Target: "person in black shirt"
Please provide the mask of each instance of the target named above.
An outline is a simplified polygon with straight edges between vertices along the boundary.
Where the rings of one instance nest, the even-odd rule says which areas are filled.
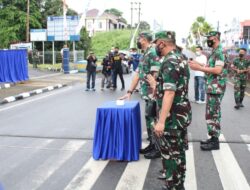
[[[87,58],[87,64],[86,68],[87,72],[87,86],[86,91],[89,91],[90,89],[90,78],[92,78],[91,89],[93,91],[95,91],[95,83],[96,73],[96,69],[97,65],[96,64],[97,59],[93,52],[90,52],[90,54]]]
[[[104,88],[104,83],[106,79],[107,82],[107,88],[110,88],[111,84],[111,66],[110,57],[108,53],[103,60],[102,63],[103,68],[102,70],[102,74],[101,89],[102,91]]]
[[[117,47],[115,47],[114,54],[112,58],[112,64],[113,76],[114,74],[113,79],[113,89],[115,90],[117,87],[117,76],[118,74],[121,81],[122,85],[121,91],[125,89],[125,85],[123,77],[122,63],[122,59],[119,53],[119,48]]]

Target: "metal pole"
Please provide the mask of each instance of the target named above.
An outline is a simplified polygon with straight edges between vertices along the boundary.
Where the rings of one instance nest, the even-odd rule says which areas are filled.
[[[29,21],[30,7],[30,0],[27,0],[27,8],[26,23],[26,42],[29,42]]]
[[[45,60],[44,49],[44,41],[42,42],[43,48],[43,64],[45,64]]]
[[[133,2],[131,2],[131,34],[130,39],[132,39],[132,33],[133,19]]]
[[[54,47],[54,41],[52,41],[52,60],[53,58],[52,62],[53,66],[55,64],[55,60]]]
[[[140,13],[141,9],[141,6],[140,8],[141,4],[139,1],[139,3],[138,7],[139,5],[138,10],[139,8],[138,17],[138,25],[140,22],[140,17],[141,11]]]
[[[76,61],[76,56],[75,45],[75,41],[73,41],[73,56],[74,64]]]

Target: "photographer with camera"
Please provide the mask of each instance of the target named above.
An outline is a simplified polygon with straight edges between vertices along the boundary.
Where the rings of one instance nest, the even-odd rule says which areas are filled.
[[[94,56],[94,52],[90,52],[89,56],[87,58],[87,64],[86,68],[87,74],[87,86],[86,91],[89,91],[90,89],[90,79],[92,79],[91,88],[92,91],[95,91],[95,85],[96,73],[96,69],[97,65],[96,63],[97,59],[95,55]]]

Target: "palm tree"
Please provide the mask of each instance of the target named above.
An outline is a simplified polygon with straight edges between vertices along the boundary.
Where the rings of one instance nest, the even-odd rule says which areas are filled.
[[[204,45],[204,40],[203,36],[212,30],[213,30],[212,24],[211,26],[208,22],[207,23],[204,17],[197,17],[197,18],[193,24],[192,25],[190,31],[193,35],[195,39],[196,43],[196,45]]]

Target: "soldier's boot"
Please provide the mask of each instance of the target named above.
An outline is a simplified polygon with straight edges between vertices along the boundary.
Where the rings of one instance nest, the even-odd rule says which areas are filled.
[[[243,107],[245,106],[241,103],[243,102],[243,98],[240,98],[240,102],[239,106],[242,107]]]
[[[201,140],[200,142],[201,146],[203,144],[207,144],[211,142],[213,137],[210,138],[206,140]]]
[[[148,146],[143,149],[140,149],[140,152],[141,154],[145,154],[153,150],[154,148],[154,146],[152,142],[152,131],[151,130],[147,128],[148,139],[149,141],[150,142]]]
[[[239,105],[241,104],[238,104],[233,107],[238,110],[241,106]]]
[[[154,146],[152,150],[144,155],[145,158],[147,159],[151,159],[160,158],[161,157],[161,153],[160,152],[155,146],[156,145],[152,145]]]
[[[219,140],[217,137],[211,137],[211,139],[209,139],[208,138],[207,143],[204,143],[200,145],[201,150],[208,151],[212,150],[216,150],[220,149]]]
[[[162,185],[162,190],[170,190],[174,189],[179,190],[185,190],[185,189],[184,185],[173,188],[168,188],[168,187],[164,185],[163,187]]]
[[[154,146],[151,141],[148,146],[143,149],[140,149],[140,153],[142,154],[146,154],[150,152],[154,149]]]

